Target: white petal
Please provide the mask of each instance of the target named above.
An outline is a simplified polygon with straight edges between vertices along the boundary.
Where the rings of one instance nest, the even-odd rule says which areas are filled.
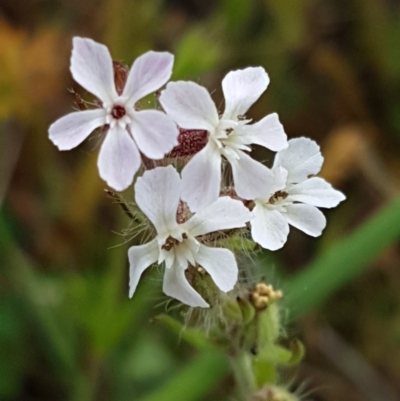
[[[71,59],[71,71],[74,78],[80,85],[104,102],[110,102],[118,96],[115,87],[112,59],[107,47],[92,40],[86,38],[74,37],[73,42],[73,47]]]
[[[219,289],[224,292],[232,290],[237,281],[238,275],[238,267],[233,253],[227,249],[219,248],[211,248],[201,244],[196,256],[196,262],[208,272]]]
[[[225,110],[223,118],[231,119],[235,119],[240,115],[244,115],[251,106],[261,95],[266,89],[269,83],[269,79],[268,75],[262,67],[249,67],[245,69],[229,72],[222,81],[222,87],[225,99]]]
[[[282,167],[279,167],[273,170],[272,171],[273,177],[273,181],[270,188],[270,195],[274,194],[276,192],[285,188],[287,180],[287,176],[288,174],[287,170]]]
[[[277,153],[274,163],[273,168],[281,166],[285,168],[288,172],[288,183],[298,183],[306,180],[309,176],[318,174],[322,166],[323,160],[319,147],[316,142],[308,138],[301,137],[299,138],[292,139],[287,143],[289,144],[288,148]]]
[[[313,177],[293,186],[288,190],[289,196],[288,200],[293,201],[301,202],[319,207],[331,208],[336,206],[345,199],[344,194],[339,191],[334,189],[330,184],[320,177]]]
[[[77,146],[87,138],[93,130],[105,124],[105,111],[102,109],[93,109],[95,110],[77,111],[69,114],[59,119],[50,126],[49,131],[49,139],[61,150],[69,150]]]
[[[171,53],[165,52],[159,52],[149,51],[136,59],[133,64],[130,71],[123,91],[123,96],[129,97],[131,104],[136,102],[145,96],[161,88],[169,79],[171,77],[174,57]]]
[[[281,249],[286,242],[289,231],[289,226],[286,220],[279,211],[274,209],[265,207],[261,205],[256,205],[253,210],[254,218],[251,222],[251,232],[253,240],[266,249],[273,250]]]
[[[205,147],[192,158],[184,168],[182,172],[182,198],[188,205],[192,212],[203,209],[218,199],[220,191],[221,175],[221,157],[219,151],[213,142],[210,141]]]
[[[270,193],[270,189],[273,182],[273,175],[271,170],[245,153],[241,151],[237,151],[241,159],[229,159],[232,167],[233,178],[236,192],[241,198],[248,199],[265,198]]]
[[[165,294],[169,296],[177,299],[183,303],[193,307],[210,307],[204,300],[193,288],[189,283],[186,278],[184,273],[186,268],[185,266],[182,266],[175,262],[170,269],[165,269],[164,279],[163,284],[163,290]]]
[[[218,124],[219,119],[216,107],[207,90],[203,87],[193,82],[178,81],[168,83],[166,89],[162,91],[159,101],[166,112],[181,128],[192,129],[203,129],[212,132]]]
[[[244,227],[249,220],[253,217],[252,213],[245,207],[241,201],[235,200],[229,197],[220,197],[210,205],[197,213],[184,224],[185,231],[189,232],[194,237],[199,236],[204,234],[221,230]]]
[[[117,126],[109,130],[103,143],[99,154],[98,163],[99,173],[101,178],[106,181],[109,186],[118,191],[126,189],[132,182],[135,174],[139,168],[141,163],[141,158],[135,143],[126,130],[117,125]]]
[[[186,267],[189,262],[192,266],[196,266],[195,256],[201,244],[195,239],[189,235],[187,239],[182,242],[179,246],[175,248],[176,250],[176,256],[179,264],[184,264]]]
[[[178,139],[179,132],[176,125],[168,116],[161,112],[156,110],[142,110],[144,111],[135,112],[131,126],[131,131],[132,135],[135,140],[138,147],[143,154],[152,159],[161,159],[178,144]]]
[[[243,134],[246,144],[257,144],[273,151],[279,151],[288,147],[287,136],[281,123],[280,122],[277,114],[273,113],[265,117],[257,123],[250,125],[244,125],[242,129]]]
[[[295,204],[286,206],[286,210],[285,217],[289,224],[311,236],[316,237],[321,235],[322,231],[326,225],[326,219],[322,212],[314,206],[305,204]]]
[[[135,198],[138,206],[154,225],[159,235],[169,235],[166,233],[177,228],[176,215],[179,202],[181,189],[181,180],[175,168],[170,165],[166,167],[158,167],[154,169],[146,171],[143,176],[138,178],[135,187]]]
[[[161,264],[163,260],[164,261],[166,269],[170,269],[173,264],[175,260],[175,250],[166,251],[161,248],[160,255],[158,260],[158,264]]]
[[[129,284],[129,297],[132,297],[135,291],[141,276],[144,270],[152,264],[156,262],[158,258],[159,251],[157,242],[158,241],[154,240],[146,244],[138,246],[132,246],[128,251],[129,265],[130,263],[129,275],[130,279]]]

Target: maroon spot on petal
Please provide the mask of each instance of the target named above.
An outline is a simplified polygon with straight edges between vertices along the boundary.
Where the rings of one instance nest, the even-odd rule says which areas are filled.
[[[180,134],[179,132],[178,140],[179,144],[166,156],[169,157],[185,157],[193,155],[197,153],[204,148],[207,143],[208,139],[208,132],[204,130],[191,130],[179,128]]]
[[[114,76],[114,80],[116,88],[118,95],[121,95],[123,91],[127,78],[129,70],[129,68],[125,65],[120,62],[116,61],[113,61]]]
[[[180,199],[176,214],[176,220],[178,224],[182,224],[188,220],[192,215],[189,208],[187,204],[181,200]]]

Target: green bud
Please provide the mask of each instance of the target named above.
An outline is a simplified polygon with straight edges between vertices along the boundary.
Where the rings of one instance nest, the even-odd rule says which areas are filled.
[[[289,348],[291,353],[291,357],[287,363],[287,365],[295,365],[297,364],[304,358],[305,354],[305,348],[303,344],[300,340],[296,339],[292,341],[291,342]]]
[[[258,328],[259,336],[258,334],[259,342],[259,348],[262,348],[264,344],[271,344],[275,343],[278,339],[281,332],[279,309],[277,303],[273,303],[265,309],[259,312],[258,317]]]
[[[242,322],[243,320],[243,314],[238,302],[230,299],[226,300],[228,301],[223,302],[222,308],[223,312],[223,315],[229,320],[235,322]]]
[[[233,252],[237,251],[244,252],[249,252],[253,251],[255,247],[255,243],[251,240],[240,236],[236,236],[228,238],[219,241],[220,246],[225,247],[233,251]]]
[[[243,316],[243,321],[244,325],[249,325],[254,320],[256,315],[256,311],[253,305],[247,299],[240,297],[237,298],[238,304],[239,305]]]

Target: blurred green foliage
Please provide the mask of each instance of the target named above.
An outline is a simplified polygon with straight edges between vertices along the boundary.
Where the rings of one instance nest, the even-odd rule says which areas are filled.
[[[308,135],[321,143],[326,160],[322,174],[348,195],[348,202],[327,214],[329,226],[321,239],[314,240],[293,230],[287,245],[282,251],[260,255],[258,274],[286,291],[287,321],[299,320],[294,335],[301,331],[309,354],[304,372],[300,370],[299,381],[311,378],[314,384],[329,388],[318,395],[320,400],[367,400],[360,389],[363,385],[331,367],[327,351],[314,337],[321,332],[321,321],[365,358],[365,363],[381,372],[385,386],[399,390],[400,291],[399,251],[400,223],[399,189],[400,185],[400,6],[393,0],[233,0],[207,1],[151,0],[0,1],[0,202],[0,280],[0,400],[137,400],[150,401],[185,400],[233,400],[233,385],[227,360],[207,347],[207,340],[197,332],[184,331],[173,322],[152,319],[168,310],[179,322],[182,313],[160,293],[161,273],[155,269],[146,273],[133,300],[127,299],[127,248],[140,240],[129,236],[129,221],[103,192],[104,184],[98,177],[96,167],[98,137],[69,153],[58,152],[47,139],[47,126],[70,109],[73,100],[66,89],[71,86],[83,93],[71,80],[68,70],[71,39],[74,35],[89,36],[108,45],[115,59],[128,63],[148,49],[173,51],[176,59],[173,79],[190,79],[209,87],[219,105],[221,100],[220,80],[227,71],[249,65],[263,65],[271,76],[270,88],[250,111],[254,120],[277,110],[289,136]],[[260,159],[270,163],[271,156],[256,149]],[[392,400],[390,390],[380,398]]]

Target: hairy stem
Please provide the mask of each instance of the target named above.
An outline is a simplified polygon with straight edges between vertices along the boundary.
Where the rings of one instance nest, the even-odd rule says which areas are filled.
[[[249,401],[251,396],[256,389],[256,385],[255,380],[251,359],[251,355],[244,351],[241,351],[236,357],[231,359],[232,366],[238,393],[239,401]]]

